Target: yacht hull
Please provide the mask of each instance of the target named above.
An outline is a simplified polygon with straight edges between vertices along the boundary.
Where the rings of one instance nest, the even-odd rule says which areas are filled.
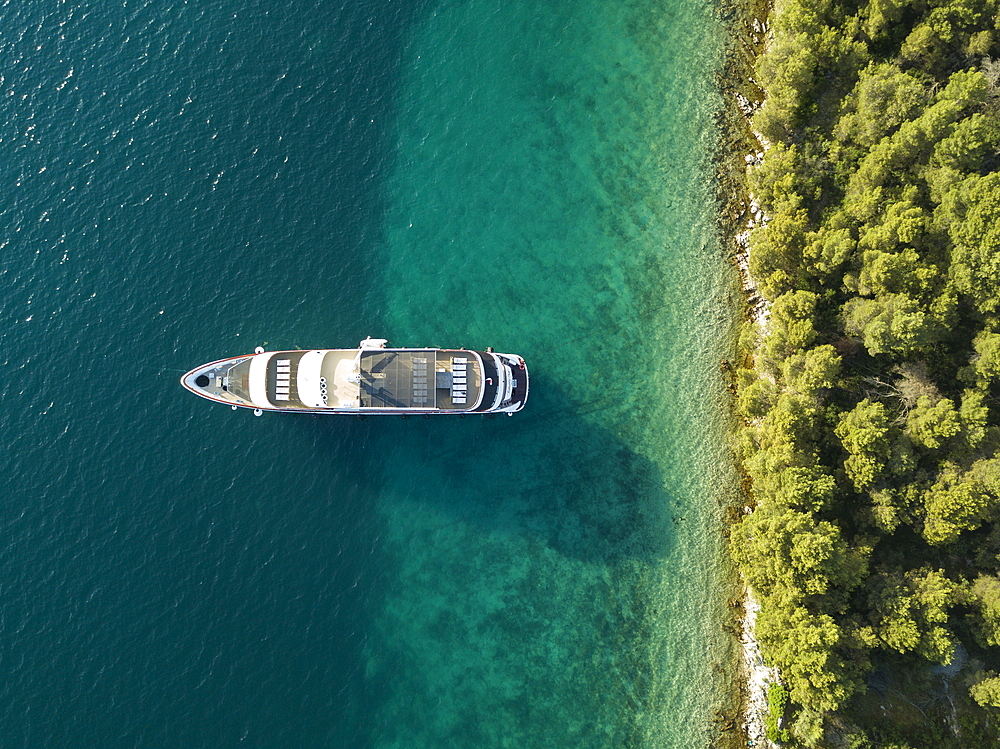
[[[261,413],[265,411],[322,414],[385,415],[500,413],[512,415],[525,407],[529,390],[528,371],[523,359],[518,355],[460,349],[414,348],[389,348],[384,340],[367,339],[354,349],[321,349],[286,351],[263,351],[217,360],[189,370],[179,381],[186,390],[212,401]]]

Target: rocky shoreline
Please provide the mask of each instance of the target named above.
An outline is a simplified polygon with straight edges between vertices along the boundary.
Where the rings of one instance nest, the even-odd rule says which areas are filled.
[[[719,155],[717,159],[718,199],[720,207],[720,239],[738,275],[745,325],[755,326],[758,340],[766,332],[769,309],[749,270],[750,232],[767,221],[749,190],[747,170],[760,162],[767,147],[766,140],[752,129],[751,117],[764,100],[764,92],[754,81],[754,66],[768,40],[768,19],[772,6],[770,0],[731,1],[723,6],[721,13],[730,33],[730,44],[720,75],[719,89],[723,96],[723,106],[720,115]],[[736,620],[733,630],[738,641],[739,659],[737,694],[739,705],[737,740],[740,745],[752,747],[776,747],[766,738],[765,717],[768,712],[767,687],[778,680],[778,670],[765,664],[755,634],[755,626],[759,605],[752,592],[742,582],[741,600],[735,602]],[[744,505],[730,508],[731,521],[752,511],[752,500],[744,477]],[[739,350],[740,359],[753,358],[753,350]],[[731,375],[733,368],[724,362],[723,369]],[[729,382],[729,391],[735,394],[735,382]]]
[[[778,681],[777,669],[765,665],[754,631],[759,604],[748,589],[743,604],[744,611],[739,638],[741,649],[741,666],[745,689],[745,703],[742,716],[742,727],[748,746],[761,747],[771,747],[776,746],[766,738],[765,727],[765,717],[768,712],[767,690],[770,684]]]

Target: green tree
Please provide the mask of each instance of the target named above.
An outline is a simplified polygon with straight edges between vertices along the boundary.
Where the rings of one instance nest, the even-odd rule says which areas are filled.
[[[767,362],[778,364],[794,353],[812,344],[817,336],[813,318],[818,298],[815,293],[799,290],[784,294],[775,299],[770,311],[769,321],[769,332],[762,347],[762,357]]]
[[[929,449],[937,449],[961,432],[962,424],[959,414],[952,399],[942,398],[934,402],[929,396],[923,396],[917,399],[916,406],[907,414],[907,430],[912,441]]]
[[[996,676],[993,672],[986,672],[990,675],[985,679],[974,685],[970,689],[970,693],[979,705],[985,707],[1000,707],[1000,677]]]
[[[932,167],[943,167],[966,173],[978,171],[987,156],[996,152],[1000,137],[1000,129],[994,116],[976,112],[956,124],[949,135],[943,138],[935,145],[929,162]]]
[[[840,371],[841,359],[832,345],[823,345],[806,350],[802,350],[788,357],[782,364],[782,379],[788,388],[803,395],[812,396],[820,389],[832,387]]]
[[[875,299],[856,297],[849,300],[843,307],[844,328],[850,334],[861,338],[867,350],[872,354],[891,353],[909,355],[940,340],[945,331],[937,319],[922,308],[917,301],[903,294],[887,294]]]
[[[785,507],[763,504],[741,522],[730,538],[731,551],[750,587],[765,597],[778,596],[788,600],[798,600],[827,593],[833,584],[848,589],[855,587],[864,571],[864,559],[850,551],[837,526],[827,521],[815,521],[811,514]]]
[[[931,24],[925,22],[919,24],[914,27],[903,43],[900,51],[903,58],[909,62],[929,68],[937,68],[944,67],[947,45]]]
[[[788,742],[791,737],[789,731],[781,727],[788,702],[788,690],[778,682],[769,684],[767,695],[768,711],[765,717],[765,730],[767,738],[774,742]]]
[[[971,589],[973,601],[975,605],[977,614],[974,618],[977,636],[983,646],[1000,646],[1000,579],[994,576],[981,575],[974,582]]]
[[[930,106],[917,118],[903,123],[897,131],[873,146],[850,177],[845,194],[845,208],[859,221],[868,222],[876,218],[882,207],[884,188],[911,184],[916,176],[914,168],[929,162],[935,146],[952,133],[955,123],[975,109],[982,108],[990,96],[988,83],[981,73],[974,71],[957,71]]]
[[[773,605],[762,608],[757,623],[757,634],[766,657],[781,669],[782,674],[789,687],[791,699],[806,709],[819,713],[837,709],[849,697],[861,688],[860,681],[838,651],[842,644],[842,631],[831,616],[823,614],[817,615],[800,606],[782,607]]]
[[[804,239],[802,254],[803,267],[811,274],[820,280],[824,280],[843,266],[854,254],[857,244],[853,237],[850,229],[846,227],[835,228],[831,227],[823,227],[816,231],[809,232]]]
[[[868,604],[873,623],[873,633],[881,646],[902,653],[913,652],[934,662],[949,663],[954,653],[955,639],[942,625],[947,622],[949,609],[953,605],[957,586],[946,577],[942,570],[920,569],[904,573],[878,573],[869,580]]]
[[[765,497],[768,502],[780,506],[793,508],[810,512],[816,512],[828,508],[832,501],[836,486],[834,478],[821,467],[817,465],[811,466],[791,466],[758,478],[754,485],[759,496]]]
[[[803,709],[799,714],[793,724],[791,731],[794,737],[807,747],[815,747],[820,745],[823,740],[825,732],[824,723],[824,717],[821,711],[813,709]]]
[[[929,166],[922,170],[922,177],[929,189],[930,202],[938,208],[947,198],[969,175],[949,166]]]
[[[980,447],[986,436],[988,429],[989,409],[985,402],[985,395],[981,392],[973,390],[964,390],[959,411],[959,416],[962,426],[962,438],[968,450],[973,451]]]
[[[871,503],[868,509],[868,513],[871,523],[880,530],[886,533],[893,533],[901,523],[912,523],[915,507],[920,506],[922,498],[921,486],[910,483],[899,486],[885,486],[870,492]]]
[[[739,413],[745,418],[751,421],[762,420],[774,406],[778,396],[778,389],[776,385],[770,378],[758,376],[755,370],[739,369],[737,375],[738,387],[737,391],[738,395],[737,405]]]
[[[872,63],[861,72],[853,93],[844,99],[844,112],[833,131],[838,140],[852,142],[868,149],[895,131],[905,122],[915,118],[929,103],[931,97],[923,81],[889,63]],[[880,9],[897,12],[907,4],[899,0],[875,0],[863,7],[870,13],[879,14]]]
[[[862,7],[862,15],[865,19],[863,26],[865,33],[873,39],[878,39],[884,36],[899,23],[903,13],[911,4],[905,0],[873,0]],[[889,72],[896,72],[896,67],[887,64],[883,67],[889,68]],[[890,101],[886,101],[887,106]]]
[[[863,253],[863,264],[859,279],[859,289],[862,293],[887,296],[893,294],[904,294],[916,298],[929,295],[934,281],[939,273],[935,266],[922,264],[918,254],[913,247],[903,247],[899,252],[886,252],[879,250],[870,250]]]
[[[771,142],[790,140],[793,128],[800,123],[802,105],[814,86],[817,59],[810,45],[801,43],[806,40],[800,35],[792,38],[783,37],[777,38],[766,53],[760,57],[758,64],[759,76],[762,84],[770,94],[753,118],[754,129]]]
[[[902,45],[900,52],[903,59],[911,63],[922,65],[930,69],[945,69],[949,63],[953,63],[957,53],[978,54],[972,50],[980,50],[990,37],[988,31],[993,26],[997,11],[996,3],[990,0],[939,0],[928,5],[918,6],[922,12],[921,17],[913,24],[911,32]],[[986,40],[982,40],[982,31],[987,31]]]
[[[980,526],[992,504],[993,500],[982,481],[972,472],[963,472],[955,465],[948,465],[940,473],[936,481],[924,494],[924,513],[923,536],[931,545],[939,545],[955,541],[963,531],[972,530]]]
[[[949,233],[954,244],[950,272],[959,290],[968,296],[980,311],[986,314],[1000,313],[1000,173],[993,173],[963,184],[964,197],[967,202],[964,216],[950,224]]]
[[[878,0],[852,5],[826,0],[789,0],[773,9],[773,40],[759,62],[757,78],[769,94],[753,121],[772,147],[750,177],[750,188],[771,222],[751,236],[751,271],[771,306],[770,333],[756,350],[755,372],[739,375],[739,408],[746,421],[740,440],[757,507],[730,530],[731,553],[762,603],[757,632],[765,658],[779,668],[799,711],[790,728],[797,746],[824,745],[824,718],[859,688],[873,648],[899,665],[919,657],[947,663],[956,647],[948,616],[963,612],[983,648],[1000,647],[1000,456],[1000,429],[992,403],[1000,373],[1000,62],[991,61],[1000,43],[1000,0]],[[1000,707],[1000,676],[990,672],[972,691],[981,704]],[[976,580],[956,583],[936,568],[908,569],[918,559],[933,559]],[[868,745],[859,734],[840,743]],[[859,341],[872,356],[858,355]],[[956,363],[955,351],[971,357]]]
[[[969,471],[970,478],[975,481],[989,494],[994,497],[1000,497],[1000,458],[996,457],[979,459],[972,465]]]
[[[834,431],[848,455],[844,465],[847,475],[857,490],[861,491],[871,486],[882,477],[891,455],[895,428],[883,404],[864,399],[853,409],[842,416]]]
[[[773,299],[793,289],[800,273],[802,247],[805,241],[805,233],[808,222],[807,212],[799,206],[801,200],[796,196],[782,205],[780,210],[775,211],[766,225],[754,231],[750,238],[751,253],[749,259],[750,269],[763,293]]]
[[[820,197],[822,182],[822,163],[817,157],[806,153],[797,145],[777,142],[769,149],[767,158],[758,166],[749,172],[750,188],[761,209],[770,216],[782,212],[786,213]]]
[[[758,427],[753,430],[755,445],[747,460],[747,467],[756,482],[791,466],[811,466],[816,464],[816,454],[813,446],[819,412],[812,400],[789,392],[780,394],[774,407],[765,416]]]
[[[901,249],[900,245],[911,245],[917,242],[927,229],[929,218],[922,207],[916,204],[918,197],[916,188],[911,186],[905,190],[900,199],[885,206],[879,221],[866,224],[859,238],[859,247],[865,250],[875,250],[885,253],[895,252]],[[911,269],[919,260],[914,251]],[[899,291],[904,289],[888,289],[888,291]]]
[[[986,385],[1000,380],[1000,334],[988,331],[981,331],[974,340],[975,355],[972,360],[975,375],[977,379]]]

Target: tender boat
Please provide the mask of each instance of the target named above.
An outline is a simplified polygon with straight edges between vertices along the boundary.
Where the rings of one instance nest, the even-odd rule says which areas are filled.
[[[524,408],[528,395],[528,373],[523,359],[517,355],[459,349],[415,348],[390,348],[386,340],[368,338],[355,349],[321,349],[268,352],[259,347],[255,353],[216,361],[191,370],[180,379],[183,387],[202,397],[237,408],[254,409],[258,415],[264,411],[336,414],[425,414],[514,413]]]

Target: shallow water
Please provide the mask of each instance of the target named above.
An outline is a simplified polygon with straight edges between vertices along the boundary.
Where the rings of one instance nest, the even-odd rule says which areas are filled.
[[[419,344],[453,342],[456,325],[463,333],[460,344],[521,353],[532,368],[530,409],[509,420],[391,424],[381,436],[409,471],[388,465],[379,509],[388,517],[385,548],[399,566],[368,650],[368,669],[386,682],[384,746],[699,746],[708,741],[710,669],[723,656],[714,638],[717,532],[713,524],[721,458],[717,358],[725,323],[725,283],[714,238],[706,158],[711,148],[711,76],[719,43],[705,6],[697,4],[512,3],[483,0],[441,6],[419,25],[403,57],[396,164],[388,181],[386,232],[382,248],[386,319],[391,338]]]

